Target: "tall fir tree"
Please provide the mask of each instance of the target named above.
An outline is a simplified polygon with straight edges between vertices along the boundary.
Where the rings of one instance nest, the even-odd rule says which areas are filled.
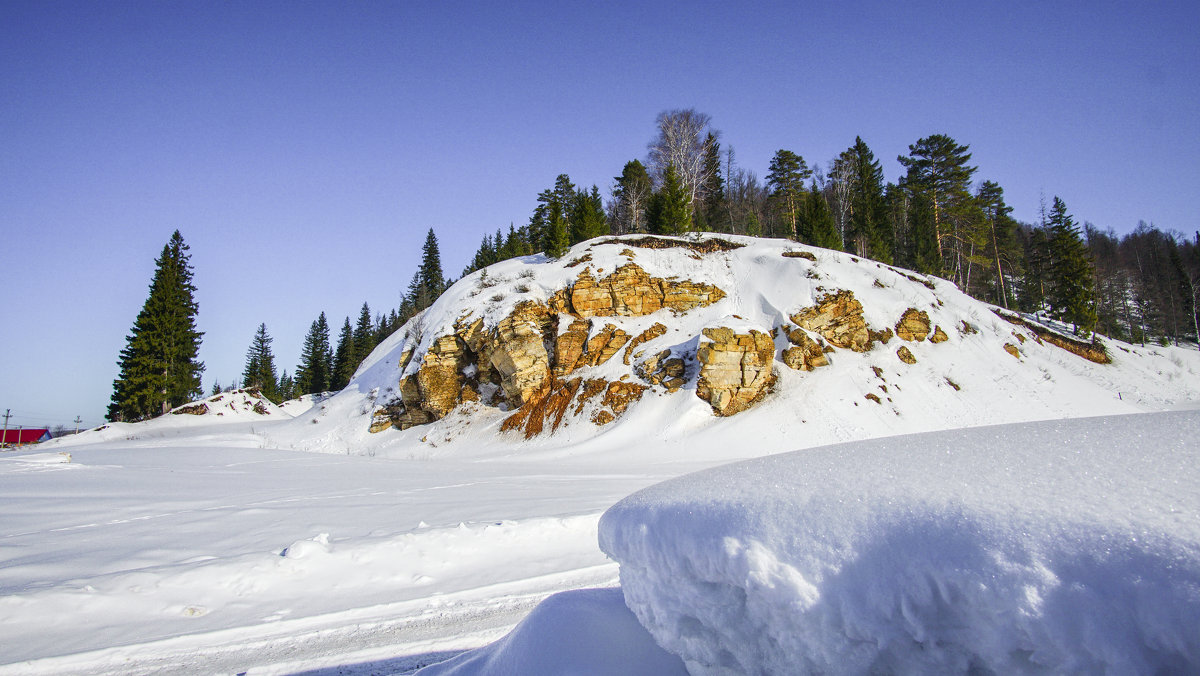
[[[1014,232],[1016,224],[1010,216],[1012,208],[1006,204],[1002,187],[992,181],[984,181],[977,190],[976,199],[983,213],[987,225],[985,253],[992,268],[992,283],[995,302],[1007,309],[1011,295],[1006,277],[1012,271],[1015,248]]]
[[[351,325],[347,316],[340,331],[333,359],[331,389],[338,392],[347,385],[357,367],[354,361],[354,343]]]
[[[205,367],[197,358],[202,335],[195,325],[198,306],[194,299],[195,290],[188,246],[176,229],[157,260],[149,295],[132,328],[118,362],[120,368],[107,414],[109,421],[137,421],[160,415],[201,395],[201,374]]]
[[[703,174],[704,178],[700,189],[694,217],[695,226],[698,231],[731,232],[731,227],[724,180],[722,173],[721,147],[714,133],[710,132],[706,138]]]
[[[293,379],[285,368],[280,376],[279,385],[279,395],[282,401],[288,401],[295,398],[295,387]]]
[[[784,148],[776,151],[770,163],[767,178],[767,184],[770,189],[770,196],[776,211],[786,227],[786,236],[794,240],[799,238],[798,220],[802,209],[805,189],[804,183],[813,174],[803,157]]]
[[[577,193],[574,200],[573,215],[571,219],[571,243],[573,244],[609,234],[609,226],[604,212],[602,200],[597,186],[593,186],[590,192],[581,189]]]
[[[314,320],[302,346],[301,361],[296,370],[296,383],[299,394],[311,394],[324,392],[330,389],[333,357],[329,342],[329,328],[325,313],[321,312],[317,320]]]
[[[430,228],[422,248],[421,262],[418,271],[418,281],[419,309],[424,309],[433,303],[444,292],[446,285],[446,279],[444,275],[437,238],[432,228]]]
[[[893,261],[893,240],[891,231],[886,226],[886,211],[884,199],[882,166],[860,136],[854,143],[843,155],[849,162],[850,190],[850,211],[847,236],[848,243],[858,255],[889,263]]]
[[[977,168],[967,164],[971,158],[968,145],[961,145],[946,135],[936,134],[920,139],[909,147],[909,156],[899,156],[898,161],[908,170],[902,185],[911,191],[915,207],[919,199],[923,208],[911,210],[914,219],[911,236],[924,238],[931,241],[914,243],[917,261],[924,272],[952,273],[957,283],[963,267],[962,237],[957,237],[961,224],[958,219],[970,217],[970,209],[959,209],[972,201],[968,186]],[[925,252],[931,248],[936,250],[937,264],[932,264]]]
[[[803,196],[801,215],[798,222],[800,241],[820,247],[832,249],[837,249],[840,245],[840,238],[832,212],[824,195],[818,189],[814,180],[810,190]]]
[[[244,387],[258,389],[264,397],[277,404],[283,400],[279,396],[277,375],[271,345],[273,338],[269,336],[264,322],[258,328],[247,352],[245,365],[242,378]]]
[[[664,173],[663,185],[652,201],[649,223],[650,231],[656,234],[681,235],[691,230],[691,209],[688,199],[688,195],[673,167],[668,166]]]
[[[615,184],[612,192],[614,203],[613,207],[615,227],[615,234],[626,234],[647,231],[646,213],[653,190],[651,179],[646,168],[640,161],[635,159],[626,163],[620,176],[614,178]]]
[[[1062,320],[1073,324],[1075,334],[1081,330],[1090,331],[1097,319],[1093,304],[1093,270],[1086,246],[1082,240],[1078,226],[1067,212],[1065,203],[1056,195],[1048,219],[1051,281],[1050,304],[1053,310]]]
[[[352,360],[353,370],[357,370],[358,365],[368,356],[375,346],[374,333],[369,306],[364,302],[358,319],[353,332],[353,355]]]

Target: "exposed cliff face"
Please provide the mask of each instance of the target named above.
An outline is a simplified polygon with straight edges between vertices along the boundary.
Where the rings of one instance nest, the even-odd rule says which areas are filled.
[[[759,405],[779,383],[780,368],[800,374],[838,368],[844,354],[851,364],[871,363],[875,376],[882,379],[881,362],[871,354],[893,352],[888,364],[917,366],[927,349],[954,350],[956,343],[934,320],[961,327],[957,336],[977,341],[978,327],[944,309],[938,283],[892,268],[817,249],[798,251],[797,244],[753,241],[760,250],[742,255],[743,240],[708,237],[700,240],[642,237],[604,240],[577,247],[561,261],[534,259],[508,265],[521,271],[514,279],[499,272],[479,273],[461,281],[434,314],[411,322],[397,360],[396,386],[377,403],[370,431],[421,426],[441,419],[466,402],[508,412],[500,429],[530,436],[552,433],[566,424],[604,426],[630,410],[648,393],[701,399],[717,417],[735,415]],[[893,402],[886,384],[860,395],[882,405]],[[1009,349],[1008,336],[995,337],[994,354]],[[878,350],[894,336],[907,343],[896,350]]]

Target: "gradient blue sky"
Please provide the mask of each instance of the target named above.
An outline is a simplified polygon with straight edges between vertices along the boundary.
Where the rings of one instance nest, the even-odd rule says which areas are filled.
[[[206,388],[238,377],[257,324],[266,322],[279,366],[294,371],[304,333],[318,313],[326,310],[334,331],[366,301],[376,310],[395,308],[415,268],[426,228],[437,230],[447,273],[458,275],[485,232],[527,221],[538,193],[564,171],[578,184],[598,184],[605,196],[626,160],[643,157],[659,111],[692,107],[709,114],[741,166],[763,175],[773,151],[786,147],[823,166],[860,134],[882,161],[889,181],[901,173],[895,158],[922,136],[941,132],[971,146],[979,178],[1000,182],[1019,219],[1034,220],[1041,196],[1060,195],[1078,219],[1126,233],[1142,220],[1190,234],[1200,226],[1196,205],[1200,171],[1200,2],[699,3],[215,2],[4,2],[0,6],[0,282],[7,321],[0,335],[0,410],[13,409],[13,424],[102,423],[124,338],[147,295],[154,260],[175,228],[192,247]]]

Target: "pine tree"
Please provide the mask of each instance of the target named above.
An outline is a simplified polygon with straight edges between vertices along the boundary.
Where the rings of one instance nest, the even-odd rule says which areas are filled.
[[[205,366],[196,359],[203,333],[196,330],[195,322],[198,306],[194,299],[189,249],[176,229],[157,260],[148,298],[135,321],[119,360],[120,372],[114,383],[114,390],[107,414],[109,421],[139,421],[159,415],[201,396],[201,375]]]
[[[1008,309],[1010,295],[1005,277],[1007,270],[1011,271],[1015,243],[1013,237],[1016,224],[1008,214],[1013,210],[1004,201],[1003,189],[996,183],[991,181],[984,181],[978,189],[976,197],[987,224],[986,255],[992,267],[995,298],[999,304]]]
[[[960,145],[948,136],[936,134],[920,139],[909,147],[909,156],[899,156],[898,161],[908,170],[903,185],[911,191],[914,199],[919,197],[927,200],[930,209],[921,211],[922,220],[914,223],[915,227],[912,235],[932,240],[927,243],[916,243],[915,248],[922,252],[917,255],[924,267],[936,267],[925,272],[952,272],[956,282],[960,282],[963,269],[963,254],[958,229],[961,225],[955,218],[970,216],[969,212],[955,208],[971,200],[969,185],[976,168],[967,164],[971,158],[968,145]],[[936,250],[938,266],[930,266],[923,252],[931,246]]]
[[[369,306],[365,301],[353,332],[352,370],[357,370],[358,365],[366,358],[375,347],[374,334]]]
[[[814,180],[811,188],[803,198],[802,209],[798,222],[798,226],[801,236],[800,241],[824,248],[837,249],[840,245],[840,239],[832,212],[829,207],[825,197],[818,189]]]
[[[598,187],[593,185],[591,192],[581,190],[575,195],[571,223],[571,234],[570,239],[572,245],[593,238],[609,234],[609,229]]]
[[[804,182],[813,174],[802,157],[789,150],[781,149],[776,151],[770,163],[767,183],[771,190],[771,198],[787,229],[786,235],[791,239],[798,239],[798,222],[804,196]]]
[[[289,375],[285,368],[280,376],[279,387],[279,395],[282,401],[288,401],[295,398],[295,385],[292,376]]]
[[[550,209],[544,247],[544,253],[551,258],[559,258],[565,254],[570,245],[569,228],[568,222],[559,205],[555,202]]]
[[[851,182],[850,191],[851,212],[849,218],[848,239],[857,254],[891,264],[893,257],[893,244],[892,233],[885,227],[886,219],[883,186],[883,174],[881,165],[869,148],[860,137],[856,137],[855,144],[843,154],[849,162]]]
[[[1065,202],[1055,196],[1048,220],[1049,230],[1050,270],[1052,283],[1049,298],[1051,307],[1061,320],[1074,324],[1075,334],[1081,329],[1089,331],[1095,324],[1096,314],[1092,304],[1093,269],[1087,251],[1074,220],[1067,212]]]
[[[665,169],[663,186],[652,201],[652,212],[653,220],[649,221],[650,231],[656,234],[681,235],[691,230],[691,209],[686,192],[673,168],[669,166]]]
[[[445,291],[446,283],[441,262],[437,238],[432,228],[430,228],[422,248],[422,257],[418,272],[418,311],[427,308]]]
[[[247,353],[245,366],[243,374],[243,382],[245,387],[258,389],[264,397],[277,404],[283,400],[279,397],[277,376],[271,346],[273,339],[268,335],[264,322],[258,328]]]
[[[317,320],[314,320],[304,341],[301,356],[301,361],[296,370],[296,383],[299,394],[310,394],[328,391],[331,381],[332,355],[329,343],[329,329],[325,314],[321,312]]]
[[[357,366],[354,359],[354,345],[352,329],[347,316],[341,329],[334,354],[333,363],[333,372],[331,390],[338,391],[345,388],[353,374]]]
[[[635,159],[626,163],[620,176],[614,178],[615,186],[613,190],[615,233],[620,234],[643,232],[647,229],[646,212],[652,193],[652,182],[646,168],[640,161]]]
[[[728,206],[726,202],[725,183],[721,170],[721,148],[715,134],[710,132],[706,140],[703,172],[704,178],[699,194],[695,216],[696,230],[703,231],[731,232]]]

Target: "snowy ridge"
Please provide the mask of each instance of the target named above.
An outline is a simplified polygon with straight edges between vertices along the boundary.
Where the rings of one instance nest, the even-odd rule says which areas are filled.
[[[692,674],[767,673],[1186,673],[1200,668],[1200,495],[1200,412],[1179,412],[961,430],[836,446],[754,460],[668,481],[628,497],[604,514],[599,542],[619,563],[626,601],[661,645],[684,658]]]

